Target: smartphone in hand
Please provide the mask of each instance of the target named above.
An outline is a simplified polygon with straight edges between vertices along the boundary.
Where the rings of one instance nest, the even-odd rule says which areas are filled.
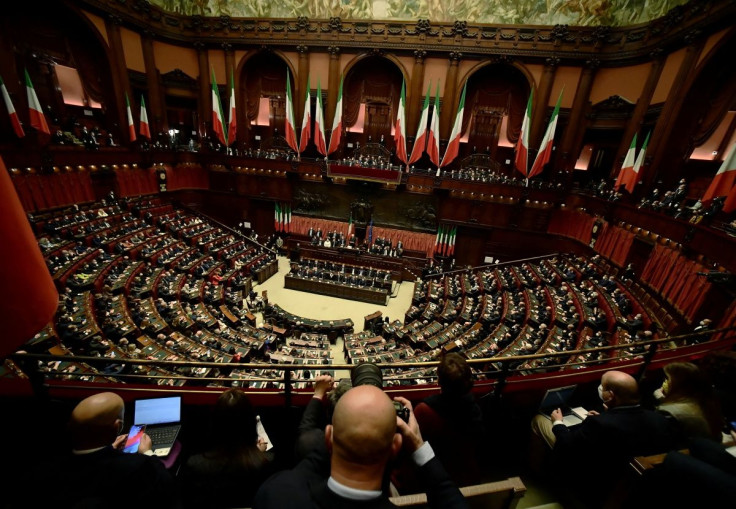
[[[137,453],[139,448],[140,442],[142,437],[145,432],[145,425],[133,425],[130,429],[126,442],[124,446],[123,452],[128,453]]]

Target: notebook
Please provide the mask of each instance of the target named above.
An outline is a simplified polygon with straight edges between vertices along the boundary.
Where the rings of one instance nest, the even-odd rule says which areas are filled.
[[[136,400],[134,410],[134,424],[141,425],[146,425],[146,434],[152,439],[152,449],[155,456],[168,456],[181,428],[181,396],[170,397]]]
[[[580,425],[587,415],[587,410],[582,407],[570,408],[569,403],[577,386],[573,385],[563,387],[551,389],[547,391],[539,407],[539,412],[551,419],[551,412],[558,408],[562,411],[563,417],[563,423],[567,426]]]

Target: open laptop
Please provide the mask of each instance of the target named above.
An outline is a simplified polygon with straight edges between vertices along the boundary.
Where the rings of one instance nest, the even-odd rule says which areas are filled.
[[[168,397],[136,400],[134,410],[134,425],[146,425],[145,433],[151,437],[154,456],[168,456],[181,428],[181,396],[174,397]]]
[[[546,393],[539,407],[539,412],[551,419],[551,412],[558,408],[562,411],[563,417],[563,423],[567,426],[573,426],[581,423],[587,415],[587,410],[582,407],[571,408],[569,403],[577,386],[574,385],[550,389]]]

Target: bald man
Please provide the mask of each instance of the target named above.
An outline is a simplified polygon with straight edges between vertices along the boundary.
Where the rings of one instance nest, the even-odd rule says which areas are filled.
[[[387,466],[403,449],[410,453],[419,470],[419,475],[425,482],[430,506],[437,508],[462,508],[467,507],[460,492],[450,479],[429,445],[423,441],[409,401],[401,397],[394,398],[411,411],[408,423],[398,418],[392,400],[380,389],[369,384],[351,388],[339,400],[333,413],[332,424],[325,427],[325,442],[330,456],[324,455],[324,449],[315,449],[292,470],[277,474],[263,484],[254,501],[254,509],[323,508],[394,508],[383,488]]]
[[[118,395],[109,392],[95,394],[81,401],[72,412],[68,427],[72,448],[69,455],[48,462],[39,468],[34,481],[37,487],[43,486],[43,490],[36,489],[29,493],[29,501],[38,506],[58,507],[123,508],[139,507],[178,508],[180,505],[174,479],[158,458],[150,456],[151,441],[147,434],[143,436],[138,453],[123,453],[122,448],[128,435],[119,435],[123,428],[124,420],[124,402]]]
[[[656,454],[666,452],[676,445],[676,422],[657,412],[642,408],[639,403],[639,391],[637,382],[632,376],[620,371],[608,371],[603,374],[598,390],[605,411],[599,413],[594,411],[579,425],[572,427],[564,426],[562,413],[559,408],[552,412],[551,420],[544,416],[536,416],[532,424],[532,430],[553,448],[553,457],[558,467],[558,473],[564,472],[563,477],[579,485],[583,485],[600,494],[606,487],[611,487],[626,469],[629,461],[635,456]]]

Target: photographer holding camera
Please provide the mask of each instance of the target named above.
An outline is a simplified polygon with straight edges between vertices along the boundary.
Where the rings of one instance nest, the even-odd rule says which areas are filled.
[[[467,507],[464,498],[447,474],[428,443],[424,442],[410,402],[404,398],[396,397],[393,402],[383,391],[381,374],[377,366],[367,363],[359,366],[352,373],[352,388],[341,397],[335,406],[331,424],[325,427],[325,448],[316,447],[294,469],[276,474],[260,487],[254,502],[254,509],[327,507],[334,508],[394,508],[383,488],[387,467],[402,449],[410,454],[419,471],[418,475],[425,483],[430,507],[454,509]],[[398,416],[397,411],[405,415],[406,421]]]

